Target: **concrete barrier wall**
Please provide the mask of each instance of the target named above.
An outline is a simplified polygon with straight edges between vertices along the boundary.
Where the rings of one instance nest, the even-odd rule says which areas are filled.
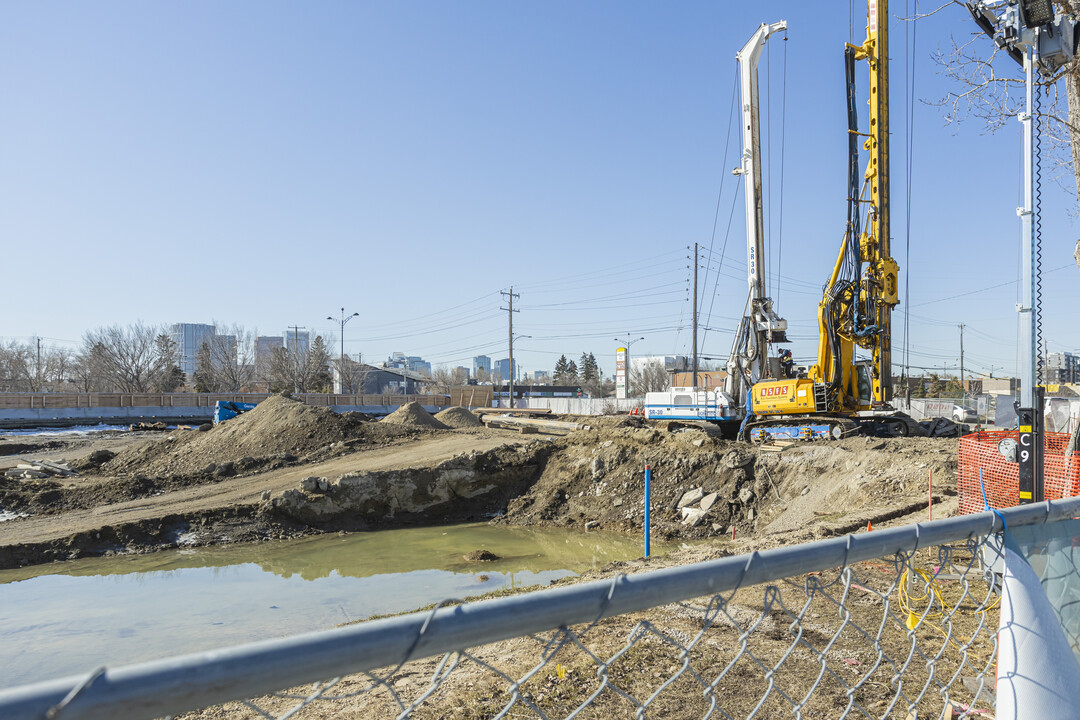
[[[515,401],[515,408],[549,408],[555,414],[596,415],[618,413],[626,413],[636,407],[643,407],[644,398],[617,399],[613,398],[584,398],[523,398]],[[503,398],[501,402],[501,407],[508,407],[507,399]]]
[[[214,408],[198,407],[177,407],[144,406],[138,407],[44,408],[0,409],[0,428],[51,427],[67,427],[77,425],[127,425],[138,422],[166,422],[170,424],[201,424],[212,420]],[[373,405],[334,405],[329,408],[337,412],[357,411],[380,417],[397,410],[400,405],[392,404]],[[433,405],[423,405],[428,412],[435,413],[444,408]]]
[[[175,407],[145,406],[139,407],[108,408],[104,407],[80,408],[44,408],[0,409],[0,427],[38,427],[107,424],[123,425],[138,422],[151,422],[162,421],[197,424],[208,422],[212,419],[213,409],[204,407]]]

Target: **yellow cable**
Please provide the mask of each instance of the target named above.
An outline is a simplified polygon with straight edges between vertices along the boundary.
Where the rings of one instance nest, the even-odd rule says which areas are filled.
[[[925,583],[925,590],[920,596],[912,596],[907,589],[908,585],[909,570],[905,568],[900,577],[898,592],[898,600],[901,611],[907,613],[906,626],[913,631],[922,619],[936,619],[944,617],[945,613],[955,614],[958,610],[947,603],[942,595],[941,587],[935,577],[922,570],[914,569]],[[929,610],[935,600],[941,606],[941,610],[935,612],[917,613],[914,608],[916,604],[926,603]],[[939,631],[958,651],[965,652],[964,647],[958,645],[951,635],[936,624],[928,624]],[[1000,596],[987,607],[975,610],[974,614],[984,614],[996,607],[1000,601]],[[967,639],[964,644],[969,645],[972,639]]]

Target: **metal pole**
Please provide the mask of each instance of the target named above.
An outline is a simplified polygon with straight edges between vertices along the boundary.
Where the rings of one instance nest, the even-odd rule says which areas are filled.
[[[698,324],[698,243],[694,243],[693,294],[692,325],[692,342],[693,346],[692,355],[692,386],[696,390],[698,384],[697,380],[698,368],[698,342],[697,338]]]
[[[1023,206],[1017,210],[1021,221],[1021,286],[1020,301],[1015,308],[1021,315],[1019,344],[1021,349],[1018,373],[1021,380],[1020,407],[1032,408],[1035,382],[1035,358],[1036,354],[1034,329],[1033,266],[1032,240],[1033,184],[1033,79],[1034,51],[1030,44],[1024,49],[1025,89],[1025,111],[1019,118],[1023,127],[1023,157],[1022,161],[1023,183]]]
[[[651,503],[651,470],[649,465],[645,465],[645,472],[644,499],[644,554],[645,558],[650,558],[651,515],[650,509]]]
[[[339,392],[344,393],[344,338],[343,336],[345,323],[344,312],[344,306],[341,309],[340,334],[340,351],[339,368],[338,372],[339,376]]]

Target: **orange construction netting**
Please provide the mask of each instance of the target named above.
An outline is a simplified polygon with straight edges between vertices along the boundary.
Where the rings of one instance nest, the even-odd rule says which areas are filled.
[[[1018,439],[1017,430],[980,431],[960,438],[958,489],[960,514],[982,512],[985,508],[979,474],[982,468],[987,501],[992,508],[999,509],[1018,505],[1018,463],[1006,460],[998,451],[998,443],[1005,438]],[[1045,432],[1044,437],[1044,487],[1046,501],[1080,495],[1080,453],[1067,458],[1065,453],[1070,437],[1069,433]]]

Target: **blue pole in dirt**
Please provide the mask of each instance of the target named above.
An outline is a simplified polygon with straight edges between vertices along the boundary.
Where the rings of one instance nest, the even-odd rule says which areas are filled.
[[[648,464],[645,469],[644,504],[645,502],[644,515],[644,554],[645,558],[650,557],[650,529],[651,481],[651,470]]]

